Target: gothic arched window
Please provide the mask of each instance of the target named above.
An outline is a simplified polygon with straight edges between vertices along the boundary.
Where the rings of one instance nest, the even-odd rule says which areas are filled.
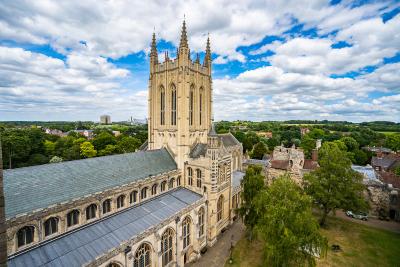
[[[191,221],[189,217],[186,217],[182,222],[182,231],[183,245],[183,249],[185,249],[188,245],[189,247],[190,241],[190,229]]]
[[[167,182],[165,181],[164,180],[161,184],[161,192],[164,192],[166,190],[166,186]]]
[[[169,182],[169,189],[170,189],[174,188],[174,182],[175,182],[174,178],[171,178]]]
[[[221,195],[218,200],[217,205],[217,221],[220,221],[222,219],[223,213],[223,196]]]
[[[145,187],[141,190],[141,199],[146,199],[147,197],[147,189],[149,188]]]
[[[202,121],[203,109],[203,88],[200,88],[199,99],[199,124],[202,125]]]
[[[194,103],[194,90],[193,85],[190,90],[189,97],[189,125],[193,125],[194,119],[193,115]]]
[[[27,245],[33,242],[34,240],[34,227],[32,226],[25,226],[18,230],[17,235],[17,246],[19,247]]]
[[[151,249],[149,245],[145,243],[141,244],[136,251],[134,261],[133,267],[151,267]]]
[[[160,90],[160,125],[165,125],[165,95],[165,91],[163,87],[161,87]]]
[[[178,176],[177,181],[177,186],[180,186],[181,184],[181,176]]]
[[[107,200],[103,201],[102,208],[102,213],[105,214],[110,212],[111,210],[111,199],[105,199]]]
[[[74,210],[70,211],[67,215],[67,227],[69,227],[79,224],[79,218],[80,212],[77,210]]]
[[[198,213],[198,217],[199,233],[199,237],[203,236],[204,234],[204,208],[200,208],[199,212]]]
[[[157,193],[157,184],[155,184],[152,186],[152,190],[151,188],[152,195],[156,195]]]
[[[191,167],[188,167],[188,184],[191,186],[193,183],[193,171]]]
[[[177,105],[177,94],[175,85],[172,85],[171,88],[171,125],[176,125]]]
[[[137,196],[138,192],[135,190],[136,191],[132,191],[130,194],[130,204],[136,203],[137,201]]]
[[[86,209],[86,220],[88,220],[92,219],[96,217],[97,207],[97,205],[96,204],[93,204],[89,205]]]
[[[117,202],[117,208],[121,208],[124,207],[125,201],[125,195],[120,195],[119,197],[118,195]]]
[[[202,173],[200,169],[196,169],[196,177],[197,187],[201,188],[202,184],[202,179],[201,181],[202,175]]]
[[[45,234],[45,236],[48,236],[54,234],[58,232],[58,218],[54,217],[52,217],[48,219],[44,222]]]
[[[174,233],[172,229],[170,228],[169,228],[163,233],[161,241],[162,262],[162,266],[167,266],[173,259],[173,241]]]

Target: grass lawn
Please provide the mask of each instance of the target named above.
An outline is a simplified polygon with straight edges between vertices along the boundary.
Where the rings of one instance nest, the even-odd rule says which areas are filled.
[[[333,252],[329,249],[326,258],[319,259],[316,266],[377,266],[381,267],[388,266],[392,267],[400,266],[400,234],[390,232],[373,228],[337,218],[328,218],[328,229],[321,229],[321,233],[328,238],[329,247],[333,244],[339,244],[342,250],[341,252]],[[231,266],[252,267],[262,266],[262,252],[263,244],[260,240],[249,243],[244,237],[236,245],[233,252],[233,264],[226,263],[225,267]]]
[[[395,135],[400,134],[400,132],[385,132],[381,131],[378,133],[382,133],[386,135],[387,136],[391,135]]]

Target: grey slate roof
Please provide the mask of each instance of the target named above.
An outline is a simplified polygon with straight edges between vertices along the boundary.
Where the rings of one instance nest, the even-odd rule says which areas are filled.
[[[201,156],[205,156],[207,151],[207,144],[199,143],[192,148],[192,149],[189,155],[192,158],[199,158]]]
[[[80,160],[49,164],[9,170],[4,170],[4,187],[6,210],[6,218],[10,218],[20,214],[48,207],[55,204],[81,197],[145,178],[149,176],[171,171],[177,169],[177,165],[168,152],[164,149],[145,151]]]
[[[221,139],[224,146],[227,147],[233,146],[240,145],[240,142],[230,133],[226,133],[228,134],[221,134],[219,135]]]
[[[202,196],[187,189],[179,188],[159,196],[140,205],[132,207],[98,221],[88,226],[84,227],[51,240],[34,248],[10,258],[8,262],[8,267],[27,266],[33,267],[38,266],[60,266],[67,267],[81,266],[92,261],[97,257],[133,238],[148,229],[161,223],[167,219],[172,217],[183,209],[201,199]]]

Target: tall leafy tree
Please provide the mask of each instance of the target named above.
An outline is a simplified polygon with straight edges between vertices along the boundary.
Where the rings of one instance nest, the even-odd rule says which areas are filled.
[[[327,249],[327,239],[320,234],[318,222],[314,218],[312,214],[312,200],[289,176],[285,175],[275,179],[271,185],[265,190],[258,194],[256,204],[259,218],[256,228],[266,242],[264,253],[264,266],[303,266],[306,264],[309,266],[316,266],[315,257],[317,255],[325,256]]]
[[[319,168],[304,176],[304,190],[315,200],[322,212],[322,216],[320,222],[321,226],[325,224],[327,215],[331,212],[334,212],[338,209],[353,209],[351,210],[367,209],[367,204],[363,197],[364,186],[362,182],[362,175],[351,169],[351,161],[347,156],[347,152],[340,149],[336,142],[325,142],[319,151]]]
[[[259,143],[255,144],[251,153],[252,158],[257,159],[262,159],[264,155],[265,154],[266,154],[268,150],[266,146],[263,142],[257,142]]]
[[[97,155],[97,151],[95,150],[93,145],[89,142],[84,142],[80,145],[80,149],[81,155],[82,157],[87,158],[95,157]]]
[[[258,213],[255,201],[257,196],[264,188],[264,178],[262,174],[261,175],[262,169],[260,166],[250,165],[246,171],[246,173],[242,181],[242,188],[241,199],[242,201],[241,206],[238,211],[240,216],[242,217],[246,228],[249,239],[252,240],[253,236],[254,228],[257,223],[259,214]]]
[[[312,138],[307,134],[308,135],[303,136],[302,140],[301,138],[301,142],[300,146],[303,150],[306,157],[306,158],[310,158],[311,157],[311,153],[314,148],[315,150],[316,144],[316,139]]]

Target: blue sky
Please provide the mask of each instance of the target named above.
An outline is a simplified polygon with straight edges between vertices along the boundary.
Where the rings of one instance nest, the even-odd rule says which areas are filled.
[[[98,120],[101,114],[110,114],[113,120],[126,120],[131,116],[141,119],[147,117],[147,88],[149,65],[148,53],[153,28],[157,35],[159,58],[163,60],[165,50],[173,58],[179,41],[182,20],[185,13],[193,60],[198,52],[203,60],[207,35],[210,34],[213,57],[213,84],[215,120],[257,120],[319,119],[359,121],[383,120],[400,121],[400,1],[328,1],[308,0],[278,1],[170,1],[166,3],[157,1],[3,1],[0,7],[0,120]]]

